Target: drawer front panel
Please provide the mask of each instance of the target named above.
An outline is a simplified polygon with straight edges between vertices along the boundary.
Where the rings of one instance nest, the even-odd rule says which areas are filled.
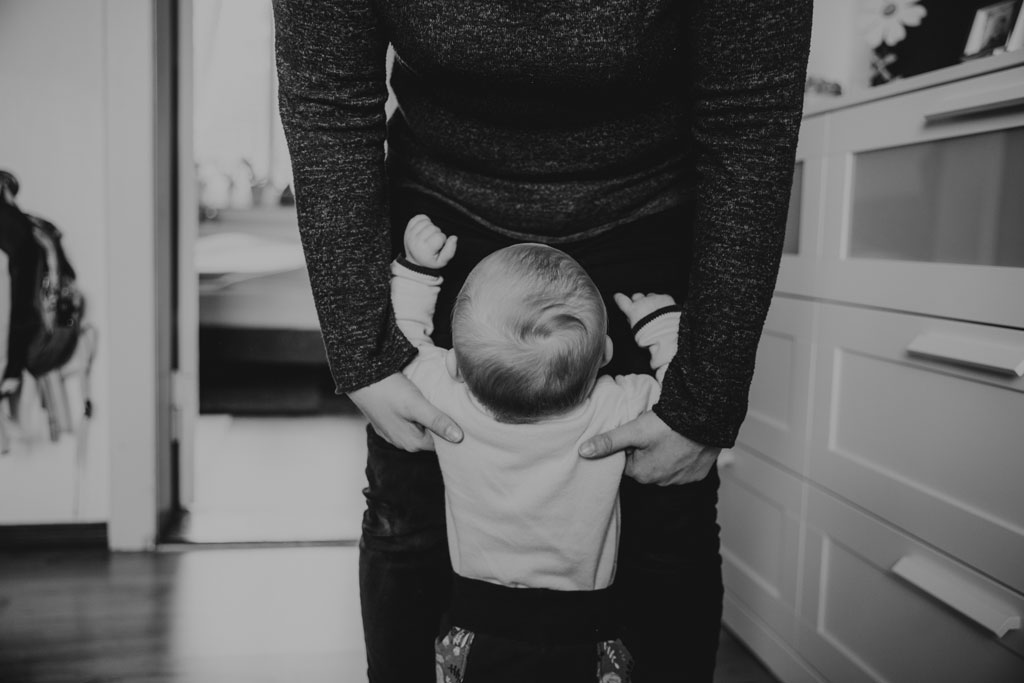
[[[816,406],[808,475],[817,482],[1024,593],[1024,498],[1019,487],[1024,480],[1024,378],[910,354],[917,340],[943,339],[961,342],[971,349],[1018,350],[1024,363],[1024,333],[906,315],[828,305],[822,305],[819,323]]]
[[[759,453],[798,474],[804,473],[807,447],[806,438],[810,401],[811,337],[815,304],[777,295],[773,300],[758,348],[754,375],[749,396],[748,414],[737,440],[744,448]]]
[[[1010,129],[855,154],[854,161],[849,232],[846,253],[850,259],[877,259],[931,263],[955,263],[991,266],[1024,267],[1024,239],[1019,228],[1024,222],[1024,195],[1017,191],[1024,171],[1024,125]]]
[[[1018,229],[1024,217],[1024,195],[1017,191],[1024,164],[1024,109],[1018,105],[1024,94],[1024,66],[957,82],[839,111],[829,116],[826,147],[822,255],[810,288],[801,291],[812,296],[964,320],[1024,328],[1024,234]],[[990,105],[970,115],[957,115],[972,102]]]
[[[795,169],[787,225],[786,236],[776,290],[784,292],[801,292],[813,270],[814,261],[819,257],[821,246],[822,211],[824,196],[824,150],[826,126],[824,117],[811,117],[803,121],[796,155],[797,165]]]
[[[758,616],[787,641],[792,642],[795,616],[802,483],[796,478],[762,458],[738,448],[733,451],[735,458],[730,465],[719,468],[722,478],[718,504],[723,560],[723,577],[727,592]]]
[[[967,681],[1024,681],[1024,642],[1019,627],[999,637],[967,615],[978,613],[972,604],[960,605],[965,611],[949,606],[956,603],[956,591],[933,595],[892,571],[905,557],[924,564],[932,574],[952,582],[982,602],[982,608],[994,605],[1008,615],[1024,615],[1024,597],[1008,590],[830,496],[814,489],[808,494],[808,532],[805,573],[807,587],[801,611],[800,649],[829,680],[860,681]]]

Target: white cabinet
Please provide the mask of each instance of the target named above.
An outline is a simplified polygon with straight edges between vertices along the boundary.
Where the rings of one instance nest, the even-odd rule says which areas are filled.
[[[801,613],[798,650],[827,680],[847,682],[890,681],[1017,683],[1024,679],[1024,639],[1019,628],[999,634],[1007,626],[1024,616],[1024,597],[839,500],[811,488],[808,495],[807,514],[808,525],[803,574],[805,583]]]
[[[1012,57],[986,72],[974,65],[953,68],[955,83],[931,73],[922,88],[906,82],[888,90],[891,96],[860,96],[804,118],[783,266],[758,353],[747,419],[739,435],[734,465],[724,468],[720,509],[726,600],[725,620],[783,681],[1024,681],[1024,365],[1024,58]]]
[[[821,304],[817,328],[816,399],[808,477],[848,500],[970,564],[1024,594],[1024,433],[1024,379],[1011,371],[975,368],[953,358],[925,357],[909,351],[929,338],[939,340],[934,350],[938,353],[943,339],[960,343],[949,348],[975,349],[980,360],[990,348],[994,364],[1003,348],[1024,371],[1024,331],[846,306]]]
[[[756,371],[749,394],[748,414],[738,437],[738,443],[743,449],[766,458],[798,475],[803,474],[806,468],[807,434],[811,402],[812,330],[817,304],[776,296],[770,308],[757,352]]]
[[[809,117],[802,124],[796,158],[796,165],[787,225],[787,229],[777,290],[781,292],[801,293],[813,289],[816,266],[822,249],[821,241],[824,203],[826,121],[825,117]]]
[[[721,470],[722,483],[719,493],[723,575],[732,597],[758,616],[786,642],[794,643],[800,530],[800,520],[802,515],[801,484],[799,479],[741,448],[736,448],[734,462]]]
[[[813,359],[811,341],[816,304],[777,296],[769,311],[757,356],[757,371],[751,387],[748,415],[742,428],[730,463],[720,467],[719,520],[721,531],[726,620],[741,639],[759,642],[758,654],[772,665],[777,674],[793,681],[815,681],[815,677],[786,654],[796,645],[803,505],[803,475],[806,470],[811,399]]]
[[[1024,158],[1024,65],[998,72],[829,112],[805,120],[815,140],[825,128],[820,173],[808,174],[813,158],[805,159],[803,215],[819,209],[820,252],[799,262],[799,278],[783,270],[778,289],[782,292],[991,324],[1024,326]]]

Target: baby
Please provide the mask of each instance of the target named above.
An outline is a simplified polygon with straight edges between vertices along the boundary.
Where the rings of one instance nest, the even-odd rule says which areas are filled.
[[[447,628],[437,643],[438,680],[445,683],[507,679],[512,665],[525,673],[520,680],[585,681],[627,681],[632,662],[614,630],[609,590],[614,578],[619,528],[618,489],[625,461],[623,453],[600,460],[584,460],[577,455],[581,442],[633,419],[657,402],[664,372],[676,349],[679,310],[669,295],[615,295],[615,302],[631,322],[638,344],[649,349],[657,379],[648,375],[598,376],[599,369],[612,358],[612,343],[606,334],[607,313],[597,287],[578,263],[558,249],[538,244],[518,244],[490,254],[471,271],[457,298],[452,315],[453,350],[437,348],[431,341],[433,310],[442,280],[440,271],[456,253],[456,237],[448,237],[424,215],[409,222],[404,237],[405,256],[392,263],[392,302],[399,327],[419,351],[404,373],[430,401],[460,424],[465,436],[460,444],[434,440],[445,484],[448,540],[455,581]],[[465,678],[468,653],[473,663]]]

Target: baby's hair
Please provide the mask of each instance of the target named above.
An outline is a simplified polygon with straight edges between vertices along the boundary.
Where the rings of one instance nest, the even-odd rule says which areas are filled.
[[[604,359],[607,313],[598,289],[582,267],[566,253],[541,244],[520,244],[496,252],[482,261],[470,275],[458,296],[452,314],[453,345],[459,370],[474,397],[503,422],[525,423],[565,412],[585,401]]]

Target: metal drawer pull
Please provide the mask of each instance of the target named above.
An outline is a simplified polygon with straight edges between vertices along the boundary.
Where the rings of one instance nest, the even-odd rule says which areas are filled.
[[[940,123],[964,117],[991,114],[1024,106],[1024,86],[1013,84],[981,93],[971,93],[957,97],[949,98],[941,103],[940,107],[924,114],[925,124],[931,124]]]
[[[953,574],[947,569],[925,557],[909,555],[901,558],[892,568],[892,572],[924,592],[982,626],[1001,638],[1009,631],[1021,628],[1021,618],[1012,607],[999,601],[973,584]]]
[[[910,355],[977,368],[1003,375],[1020,377],[1024,375],[1024,347],[1007,345],[938,333],[925,332],[915,337],[907,347],[907,351]]]

